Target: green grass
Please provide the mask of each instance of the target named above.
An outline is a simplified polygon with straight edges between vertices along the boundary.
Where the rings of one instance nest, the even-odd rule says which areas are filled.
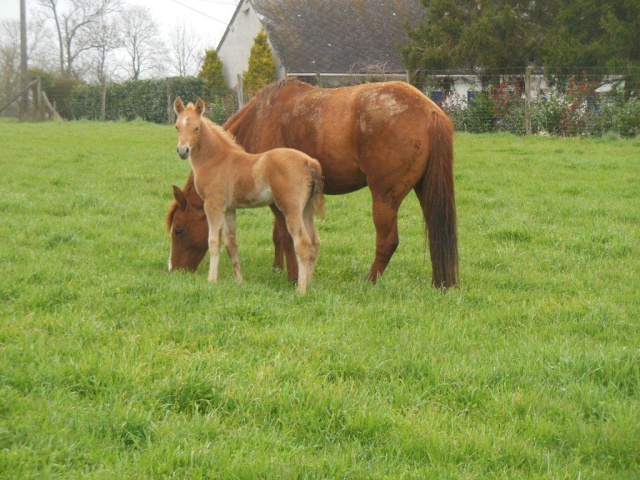
[[[327,216],[317,224],[323,242],[315,280],[306,296],[298,296],[284,273],[272,271],[271,220],[268,209],[239,212],[238,239],[245,283],[236,285],[227,256],[222,257],[219,284],[206,284],[206,264],[195,274],[167,274],[169,240],[163,225],[173,183],[182,186],[190,168],[176,157],[173,128],[143,123],[2,123],[0,156],[0,432],[0,477],[7,478],[450,478],[632,479],[640,476],[640,140],[531,138],[497,135],[456,137],[456,172],[462,288],[444,294],[429,287],[431,267],[425,255],[423,227],[416,198],[408,198],[401,209],[399,248],[381,282],[372,287],[364,279],[373,258],[374,238],[368,191],[327,199]]]

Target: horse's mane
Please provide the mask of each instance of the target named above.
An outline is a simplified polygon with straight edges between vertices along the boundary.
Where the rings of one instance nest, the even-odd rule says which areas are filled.
[[[228,119],[225,123],[225,127],[230,128],[236,121],[255,109],[257,106],[261,105],[286,86],[297,84],[305,84],[295,78],[290,77],[279,81],[274,82],[264,87],[241,109]]]
[[[237,142],[235,136],[229,132],[219,125],[215,123],[211,120],[203,116],[205,122],[212,131],[225,139],[229,146],[240,150],[245,151],[243,147]]]
[[[251,101],[250,103],[254,101],[261,102],[265,100],[280,90],[286,85],[297,82],[300,83],[298,79],[292,78],[285,78],[285,79],[278,81],[272,83],[262,88]]]

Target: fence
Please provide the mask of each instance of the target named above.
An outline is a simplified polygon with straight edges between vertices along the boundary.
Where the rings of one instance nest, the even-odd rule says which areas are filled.
[[[530,70],[504,73],[484,72],[430,72],[421,76],[420,83],[424,92],[444,109],[454,122],[457,130],[478,133],[501,131],[517,134],[544,134],[570,136],[581,135],[601,136],[610,133],[625,137],[634,137],[640,133],[640,99],[637,91],[630,87],[631,82],[627,71],[585,72],[577,76],[545,76],[542,72]],[[173,99],[179,95],[188,101],[200,96],[209,104],[209,116],[218,123],[222,123],[238,110],[241,100],[247,101],[249,96],[239,97],[238,92],[227,90],[207,91],[203,79],[177,77],[158,80],[134,81],[102,85],[86,84],[70,79],[32,81],[27,91],[33,108],[28,116],[41,119],[59,116],[65,119],[116,120],[141,119],[158,123],[173,123]],[[22,92],[17,89],[0,94],[0,110],[3,115],[18,115],[18,101]]]
[[[541,71],[529,69],[525,71],[500,72],[431,72],[421,77],[422,89],[447,112],[458,130],[480,133],[502,131],[518,134],[544,134],[568,136],[584,135],[599,136],[609,133],[632,138],[640,133],[640,99],[634,87],[636,83],[627,71],[588,72],[584,71],[579,75],[546,75]]]

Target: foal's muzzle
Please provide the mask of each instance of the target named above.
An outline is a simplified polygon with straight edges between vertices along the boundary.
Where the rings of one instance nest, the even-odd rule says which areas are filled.
[[[178,154],[181,159],[185,160],[189,158],[190,150],[189,146],[184,146],[178,145],[176,150]]]

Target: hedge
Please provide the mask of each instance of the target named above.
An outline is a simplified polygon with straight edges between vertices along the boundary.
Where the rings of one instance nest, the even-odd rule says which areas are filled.
[[[106,93],[106,105],[105,120],[128,120],[141,119],[156,123],[168,123],[170,118],[171,103],[176,96],[180,96],[186,100],[193,100],[204,95],[204,79],[193,77],[173,77],[160,80],[143,80],[109,84]],[[86,119],[97,120],[101,119],[101,112],[102,86],[98,84],[84,84],[77,86],[70,91],[70,99],[65,103],[69,106],[64,116],[69,119]]]

